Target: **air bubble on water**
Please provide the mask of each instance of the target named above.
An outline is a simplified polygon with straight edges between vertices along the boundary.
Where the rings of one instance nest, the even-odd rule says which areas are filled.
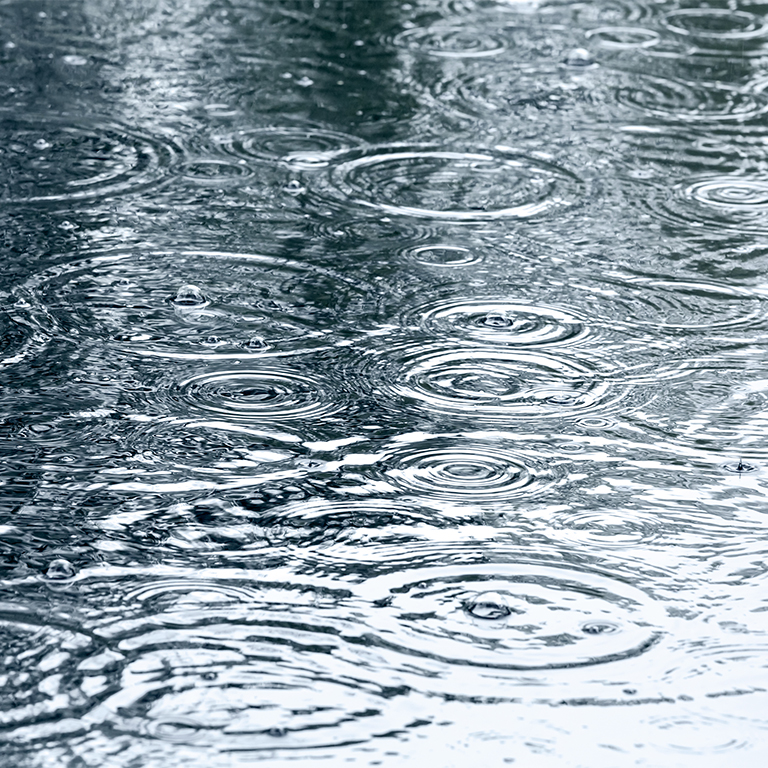
[[[249,350],[262,350],[267,349],[269,345],[266,342],[262,337],[254,336],[244,343],[244,347]]]
[[[284,191],[291,195],[296,196],[306,193],[306,188],[297,180],[291,180],[284,186]]]
[[[568,67],[583,68],[594,66],[595,62],[591,54],[587,49],[581,48],[573,48],[567,55],[564,62]]]
[[[207,302],[205,296],[197,286],[189,284],[180,287],[176,292],[172,299],[173,304],[182,307],[204,306]]]
[[[475,596],[466,602],[464,606],[467,613],[473,618],[488,621],[498,621],[506,618],[513,612],[504,596],[497,592],[486,592]]]
[[[63,558],[58,558],[50,562],[45,573],[46,578],[53,580],[60,581],[73,578],[76,574],[76,569],[70,562]]]
[[[582,625],[582,631],[587,634],[593,635],[614,633],[618,631],[618,627],[614,624],[609,622],[605,622],[593,621],[594,622],[589,622]]]

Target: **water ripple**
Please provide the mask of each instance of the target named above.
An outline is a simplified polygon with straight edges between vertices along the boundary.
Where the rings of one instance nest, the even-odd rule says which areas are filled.
[[[419,318],[421,329],[444,336],[459,337],[473,342],[505,346],[537,346],[576,341],[588,334],[584,319],[558,308],[502,300],[482,299],[465,300],[454,299],[440,301],[431,306],[415,308],[411,313]]]
[[[633,73],[632,84],[619,87],[614,95],[617,101],[641,112],[656,117],[687,122],[696,121],[743,121],[760,116],[768,109],[768,101],[763,92],[716,81],[705,83]]]
[[[653,209],[666,218],[698,228],[706,227],[732,231],[764,234],[768,229],[765,219],[768,211],[768,180],[764,178],[735,175],[709,176],[680,183],[674,186],[674,195],[662,194],[659,190],[650,201]]]
[[[340,329],[342,312],[353,309],[365,292],[362,282],[351,280],[330,270],[267,255],[194,251],[139,251],[130,253],[99,254],[40,271],[14,290],[18,300],[15,310],[22,321],[51,336],[73,339],[108,339],[129,351],[157,356],[217,358],[292,351],[328,343],[323,327]]]
[[[14,119],[4,116],[0,121],[0,133],[4,171],[0,194],[0,203],[70,203],[75,201],[104,199],[138,191],[163,180],[177,161],[178,151],[171,141],[159,136],[152,136],[112,123],[91,123],[84,125],[46,117],[36,120]]]
[[[558,461],[546,451],[546,447],[522,440],[520,445],[499,440],[457,435],[422,437],[417,436],[400,436],[391,447],[383,446],[378,464],[382,468],[381,476],[403,491],[416,494],[422,504],[429,506],[436,504],[443,510],[445,502],[480,505],[518,498],[529,499],[555,484],[563,473]]]
[[[660,35],[653,30],[642,27],[616,26],[604,26],[591,29],[586,32],[586,37],[603,48],[611,50],[620,50],[643,49],[655,46],[660,40]]]
[[[337,388],[311,373],[297,371],[287,367],[272,366],[260,368],[251,368],[211,371],[193,376],[181,382],[169,393],[169,397],[188,412],[203,412],[220,419],[257,426],[265,422],[304,420],[316,420],[338,412],[344,407]]]
[[[452,665],[478,666],[489,669],[536,670],[595,666],[649,653],[661,633],[652,618],[656,612],[652,600],[641,590],[605,576],[563,568],[534,565],[486,564],[424,567],[373,578],[354,590],[372,602],[365,622],[383,646],[393,648],[406,655],[439,659]]]
[[[687,8],[670,11],[664,15],[663,22],[669,31],[699,41],[741,41],[765,36],[768,32],[768,24],[764,23],[758,15],[746,11],[720,8]]]
[[[495,56],[506,50],[506,44],[500,36],[478,28],[476,24],[465,24],[458,26],[443,24],[436,24],[428,27],[415,27],[406,30],[395,37],[393,42],[395,46],[434,57],[456,59]]]
[[[402,401],[416,404],[432,412],[490,421],[529,417],[546,418],[572,416],[613,407],[627,395],[626,388],[612,384],[603,365],[596,359],[581,355],[558,356],[535,351],[463,346],[452,344],[407,343],[391,347],[386,360],[378,356],[369,362],[374,382],[383,392]]]
[[[278,161],[297,171],[310,171],[327,167],[339,153],[360,145],[361,141],[350,135],[317,127],[304,126],[277,126],[244,130],[240,130],[233,136],[219,139],[219,143],[223,150],[230,153],[236,157],[245,160]]]
[[[501,218],[523,219],[548,213],[575,204],[581,195],[582,182],[577,175],[551,161],[500,147],[485,151],[454,151],[428,146],[397,145],[362,149],[339,158],[332,168],[328,195],[391,214],[460,221],[478,221]]]

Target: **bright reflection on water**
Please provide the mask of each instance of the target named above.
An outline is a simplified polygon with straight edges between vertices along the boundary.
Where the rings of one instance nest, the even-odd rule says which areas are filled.
[[[768,758],[768,542],[767,213],[768,5],[757,2],[450,0],[354,2],[350,0],[60,0],[10,0],[0,5],[1,433],[0,602],[0,765],[44,768],[293,765],[567,766],[574,768],[763,766]]]

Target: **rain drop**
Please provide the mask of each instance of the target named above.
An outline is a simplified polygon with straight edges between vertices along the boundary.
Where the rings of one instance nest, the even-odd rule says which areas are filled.
[[[508,617],[512,612],[504,596],[496,592],[486,592],[475,596],[465,604],[465,609],[470,616],[477,619],[481,619],[491,621],[496,621]]]
[[[175,305],[183,307],[201,306],[206,304],[206,300],[201,290],[197,287],[191,284],[187,284],[180,287],[177,291],[172,300]]]
[[[577,68],[584,68],[593,66],[595,63],[589,51],[583,48],[574,48],[567,55],[565,61],[566,66]]]
[[[70,579],[74,577],[76,573],[75,567],[68,561],[62,558],[59,558],[52,561],[46,570],[45,575],[47,579],[59,581]]]

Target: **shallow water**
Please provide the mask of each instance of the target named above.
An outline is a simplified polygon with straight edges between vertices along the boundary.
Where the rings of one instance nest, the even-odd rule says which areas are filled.
[[[309,765],[561,766],[570,768],[763,766],[768,758],[768,614],[765,515],[768,505],[767,247],[768,4],[737,2],[419,0],[415,3],[285,0],[23,1],[0,4],[0,128],[1,304],[0,764],[36,768]]]

